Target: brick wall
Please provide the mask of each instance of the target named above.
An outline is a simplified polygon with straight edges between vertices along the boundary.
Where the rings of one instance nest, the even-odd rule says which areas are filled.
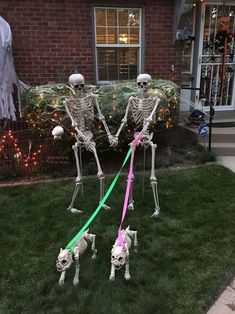
[[[92,4],[96,1],[83,0],[2,0],[0,3],[0,14],[11,26],[13,37],[13,49],[16,71],[20,78],[25,82],[32,85],[58,81],[62,77],[66,78],[76,69],[83,73],[87,81],[94,82],[95,78],[94,67],[94,60],[92,28]],[[179,82],[180,72],[180,49],[172,46],[173,4],[173,0],[129,0],[128,5],[145,4],[145,71],[151,74],[155,78],[159,78],[172,79],[171,64],[174,64],[176,70],[174,74],[175,80]],[[121,1],[117,1],[118,5],[121,5]],[[106,1],[109,6],[111,1]],[[127,1],[123,2],[127,5]]]

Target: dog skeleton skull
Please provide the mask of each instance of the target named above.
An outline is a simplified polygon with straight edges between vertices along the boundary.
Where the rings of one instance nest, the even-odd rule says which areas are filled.
[[[69,250],[61,248],[58,256],[56,262],[56,267],[58,272],[63,272],[70,268],[73,262],[72,254]]]
[[[124,264],[125,266],[126,260],[126,251],[125,247],[120,246],[116,246],[112,251],[111,262],[114,266],[115,268],[115,270],[119,270]]]

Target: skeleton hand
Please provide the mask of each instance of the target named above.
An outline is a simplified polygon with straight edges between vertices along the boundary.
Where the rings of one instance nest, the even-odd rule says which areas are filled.
[[[118,137],[110,135],[108,138],[109,138],[109,142],[111,147],[116,147],[118,144]]]
[[[148,117],[146,120],[146,122],[150,123],[154,120],[153,119],[152,117]]]
[[[84,140],[83,145],[84,143],[85,148],[89,151],[93,151],[95,146],[95,143],[89,140],[90,139],[85,139],[87,140]]]

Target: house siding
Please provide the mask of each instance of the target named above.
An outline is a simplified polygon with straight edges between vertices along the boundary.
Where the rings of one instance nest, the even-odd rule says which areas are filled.
[[[16,71],[18,75],[25,83],[33,85],[40,84],[45,84],[51,82],[58,82],[62,78],[66,78],[77,69],[81,73],[85,76],[86,81],[95,82],[94,50],[92,16],[92,11],[93,5],[100,5],[102,4],[94,1],[84,0],[29,0],[13,1],[2,0],[0,3],[0,15],[10,24],[13,37],[13,52]],[[144,6],[145,31],[144,38],[144,72],[151,74],[153,78],[172,79],[178,83],[180,82],[181,60],[181,47],[172,46],[174,0],[154,0],[134,1],[130,0],[127,2],[118,1],[112,3],[112,5],[122,6]],[[102,5],[105,5],[110,6],[110,1],[103,1]],[[175,69],[174,73],[170,72],[173,64]]]

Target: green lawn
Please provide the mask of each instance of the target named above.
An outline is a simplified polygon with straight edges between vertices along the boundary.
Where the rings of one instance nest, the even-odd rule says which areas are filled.
[[[117,234],[124,197],[126,177],[122,176],[106,204],[113,206],[110,211],[102,210],[90,226],[90,232],[97,234],[97,243],[98,255],[96,260],[91,260],[91,251],[81,258],[80,285],[73,287],[74,266],[68,273],[64,287],[58,286],[59,275],[55,268],[55,260],[60,247],[65,247],[96,208],[98,201],[99,187],[96,179],[88,179],[84,181],[84,197],[79,200],[85,214],[76,216],[65,210],[72,194],[74,184],[73,180],[0,189],[0,203],[1,217],[0,224],[1,246],[0,267],[1,271],[0,288],[0,314],[30,313],[34,314],[55,313],[87,314],[91,313],[118,314],[190,314],[205,313],[235,272],[235,174],[219,165],[210,165],[186,170],[162,172],[158,175],[161,213],[157,219],[150,218],[153,211],[153,203],[151,189],[146,178],[145,197],[142,196],[142,178],[137,175],[133,188],[136,206],[135,211],[128,211],[124,226],[130,224],[131,228],[138,230],[139,250],[137,254],[130,252],[130,271],[132,278],[127,283],[123,278],[123,269],[116,273],[116,282],[109,283],[110,263],[110,251]],[[106,186],[110,183],[112,179],[107,179]]]

